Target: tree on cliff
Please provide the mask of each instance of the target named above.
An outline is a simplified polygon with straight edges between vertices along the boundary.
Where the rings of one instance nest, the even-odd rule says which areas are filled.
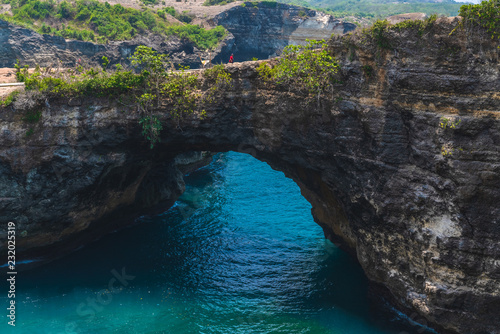
[[[338,71],[339,65],[337,61],[329,52],[327,48],[327,43],[323,40],[319,41],[307,40],[308,45],[289,45],[284,50],[281,59],[278,60],[277,64],[271,67],[266,63],[261,63],[258,69],[259,74],[267,81],[286,87],[316,95],[319,99],[320,95],[327,93],[333,94],[333,86],[337,82],[335,78]]]

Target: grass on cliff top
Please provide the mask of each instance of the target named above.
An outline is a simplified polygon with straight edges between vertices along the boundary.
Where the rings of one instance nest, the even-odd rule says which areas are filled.
[[[217,101],[218,94],[224,91],[231,86],[231,76],[225,69],[224,65],[217,65],[198,74],[185,72],[183,68],[179,71],[169,71],[170,65],[166,55],[160,54],[145,46],[139,46],[130,58],[135,70],[124,69],[121,65],[117,65],[112,69],[108,69],[109,61],[103,56],[103,68],[84,68],[80,66],[74,69],[67,69],[63,70],[37,67],[31,74],[27,65],[23,67],[17,62],[16,67],[16,76],[18,80],[25,83],[25,92],[12,94],[5,99],[0,101],[0,107],[5,107],[12,104],[15,111],[26,112],[34,111],[38,113],[40,109],[45,107],[46,98],[110,97],[136,111],[139,115],[139,123],[142,129],[142,133],[152,148],[159,139],[160,133],[163,127],[161,121],[167,111],[178,126],[181,118],[184,114],[196,112],[201,119],[206,114],[203,108]]]
[[[207,0],[202,4],[205,6],[221,5],[225,5],[232,2],[237,1],[235,0]]]
[[[375,42],[375,44],[379,47],[383,49],[392,49],[392,47],[388,34],[391,30],[394,31],[411,30],[416,31],[417,35],[421,37],[424,33],[430,31],[434,25],[437,19],[437,15],[434,14],[424,20],[407,20],[400,22],[396,24],[390,24],[390,22],[386,20],[378,20],[370,27],[363,29],[362,34],[369,37]]]
[[[1,14],[0,18],[10,22],[36,31],[43,34],[49,34],[71,39],[101,43],[105,43],[111,40],[129,40],[141,34],[157,33],[168,36],[174,35],[192,42],[200,49],[214,48],[224,37],[226,32],[222,25],[210,30],[204,29],[197,25],[184,24],[180,25],[175,25],[168,22],[165,13],[172,14],[172,10],[168,8],[155,12],[149,9],[139,10],[124,7],[118,4],[112,6],[108,2],[103,3],[96,0],[77,0],[73,2],[63,1],[58,3],[53,0],[3,0],[4,3],[10,3],[13,15]],[[181,18],[182,14],[176,16]]]
[[[285,48],[282,55],[272,67],[268,63],[262,62],[257,69],[259,75],[265,82],[285,88],[289,90],[292,89],[310,94],[319,100],[321,96],[333,96],[335,92],[334,87],[338,82],[337,75],[340,66],[337,60],[333,57],[328,49],[327,43],[323,40],[319,41],[307,40],[307,45],[290,45]]]
[[[470,4],[462,6],[460,10],[459,15],[463,17],[462,26],[468,30],[473,32],[475,29],[480,28],[484,29],[488,32],[492,39],[500,39],[500,0],[490,0],[488,1],[483,1],[479,4],[475,5]]]
[[[476,34],[481,31],[486,32],[490,35],[492,39],[496,40],[500,39],[500,0],[489,0],[476,5],[463,5],[460,10],[460,15],[464,18],[458,27],[466,28],[469,34]],[[391,24],[386,20],[378,20],[370,27],[363,29],[363,34],[373,40],[377,46],[383,49],[392,49],[389,36],[391,31],[411,30],[416,32],[418,36],[422,36],[433,28],[438,16],[434,14],[424,20],[406,20],[396,24]],[[449,33],[452,34],[456,28]]]

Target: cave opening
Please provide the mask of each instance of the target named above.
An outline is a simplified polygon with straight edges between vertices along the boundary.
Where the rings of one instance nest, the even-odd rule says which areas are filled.
[[[19,297],[23,302],[19,314],[30,314],[30,318],[20,319],[21,327],[35,334],[40,325],[51,331],[71,333],[104,333],[112,331],[132,333],[302,333],[421,333],[425,331],[388,309],[375,310],[369,296],[368,282],[356,260],[324,238],[322,229],[313,220],[310,205],[301,194],[297,184],[263,162],[243,153],[217,153],[210,164],[185,176],[186,190],[172,208],[159,215],[142,217],[138,224],[105,236],[86,247],[48,264],[25,272],[20,279],[24,288]]]

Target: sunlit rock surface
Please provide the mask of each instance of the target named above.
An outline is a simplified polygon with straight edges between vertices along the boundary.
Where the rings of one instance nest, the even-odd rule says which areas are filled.
[[[235,38],[233,47],[221,53],[216,59],[226,62],[230,54],[234,53],[236,60],[240,61],[249,60],[253,58],[266,59],[280,54],[285,46],[292,44],[306,44],[306,39],[327,40],[334,34],[342,34],[354,30],[356,25],[336,19],[330,15],[300,7],[277,3],[273,4],[244,2],[244,5],[234,7],[214,17],[214,24],[219,24],[225,27]]]

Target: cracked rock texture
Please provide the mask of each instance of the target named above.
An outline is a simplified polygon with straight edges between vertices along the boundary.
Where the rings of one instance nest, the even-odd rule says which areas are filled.
[[[340,81],[333,95],[317,100],[262,81],[255,70],[260,62],[248,62],[227,66],[233,77],[231,87],[217,96],[216,103],[204,106],[206,117],[191,116],[184,118],[178,126],[169,116],[169,104],[159,110],[165,120],[161,141],[152,151],[141,135],[136,111],[108,99],[89,99],[77,102],[62,98],[41,102],[42,119],[33,126],[22,121],[24,110],[0,109],[0,222],[16,221],[19,251],[51,246],[58,251],[60,243],[110,223],[111,218],[136,215],[159,204],[164,210],[183,190],[182,177],[174,158],[187,151],[236,151],[248,153],[282,171],[300,186],[303,196],[312,203],[314,219],[324,228],[326,236],[356,256],[369,279],[381,285],[393,303],[416,320],[427,323],[443,333],[500,333],[500,124],[500,68],[498,43],[482,35],[467,36],[462,30],[448,34],[458,22],[440,18],[440,23],[422,37],[415,31],[390,32],[391,50],[378,49],[370,40],[337,38],[330,41],[331,51],[341,63]],[[34,134],[25,135],[30,126]]]

